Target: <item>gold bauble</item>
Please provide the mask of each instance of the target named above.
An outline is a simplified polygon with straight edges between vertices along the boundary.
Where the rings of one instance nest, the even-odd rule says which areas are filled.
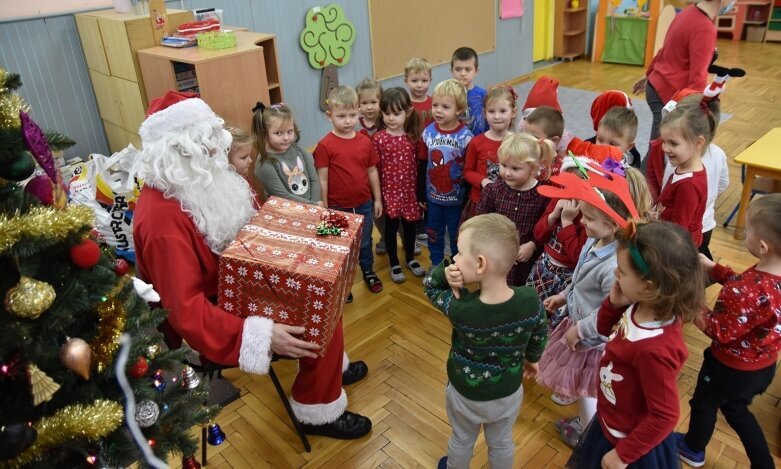
[[[69,338],[61,348],[60,353],[61,362],[70,370],[77,374],[86,380],[90,379],[90,369],[92,352],[87,342],[79,338]]]
[[[50,307],[56,297],[55,289],[46,282],[40,281],[24,276],[23,275],[17,285],[8,290],[4,302],[6,310],[20,317],[28,319],[35,319]]]

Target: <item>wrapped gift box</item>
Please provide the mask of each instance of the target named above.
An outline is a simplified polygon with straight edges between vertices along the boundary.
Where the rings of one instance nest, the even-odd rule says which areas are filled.
[[[350,213],[334,212],[345,216],[349,225],[338,235],[319,236],[316,232],[316,227],[328,210],[312,205],[304,204],[276,197],[270,197],[260,210],[239,233],[237,237],[221,254],[219,262],[219,279],[218,304],[225,310],[238,316],[262,315],[280,323],[306,327],[303,339],[321,345],[323,353],[329,343],[351,288],[359,252],[363,216]]]

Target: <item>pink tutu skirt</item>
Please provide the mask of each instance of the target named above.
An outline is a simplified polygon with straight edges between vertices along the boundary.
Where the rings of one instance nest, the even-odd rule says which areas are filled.
[[[597,397],[597,390],[599,378],[599,363],[604,351],[604,346],[587,348],[579,343],[574,351],[566,346],[565,334],[574,323],[566,316],[551,334],[548,344],[539,363],[539,373],[537,377],[537,382],[560,396],[569,398],[584,397]]]

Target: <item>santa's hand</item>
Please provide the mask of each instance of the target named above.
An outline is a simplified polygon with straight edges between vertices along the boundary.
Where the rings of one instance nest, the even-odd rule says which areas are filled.
[[[300,358],[304,357],[311,358],[318,358],[317,354],[313,352],[320,350],[320,346],[316,344],[299,339],[294,335],[300,335],[305,332],[305,328],[301,326],[294,326],[283,324],[275,323],[273,327],[271,339],[271,351],[277,355],[295,358]]]
[[[463,277],[455,262],[445,268],[445,276],[447,281],[453,292],[453,294],[456,299],[460,298],[460,290],[464,285]]]

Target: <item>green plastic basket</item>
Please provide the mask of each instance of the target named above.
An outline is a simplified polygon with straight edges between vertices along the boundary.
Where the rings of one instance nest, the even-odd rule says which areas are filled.
[[[234,32],[216,31],[210,31],[212,32],[201,33],[197,35],[197,42],[199,47],[214,50],[224,49],[234,47],[236,47],[237,43],[236,37]]]

